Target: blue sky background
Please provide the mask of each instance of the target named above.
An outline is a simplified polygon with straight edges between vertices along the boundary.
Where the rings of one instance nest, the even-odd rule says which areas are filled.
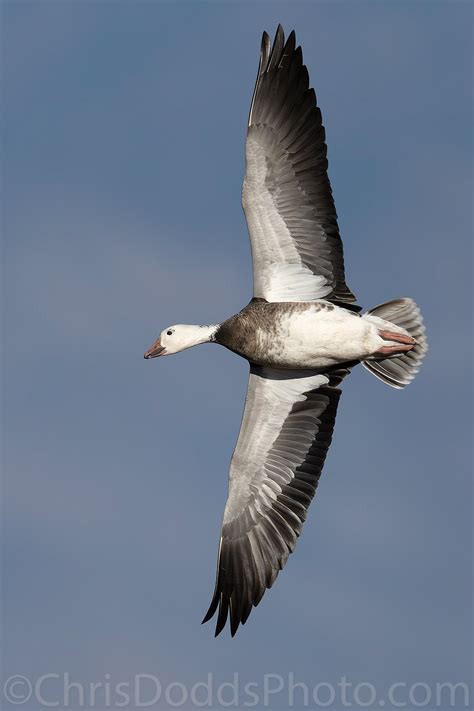
[[[217,679],[259,681],[263,674],[293,672],[302,683],[367,681],[381,687],[396,682],[469,681],[471,665],[471,384],[472,8],[469,3],[413,2],[9,2],[3,2],[3,212],[5,275],[4,338],[4,536],[3,540],[4,674],[68,673],[77,681],[125,680],[140,672],[192,685],[214,670]],[[425,314],[431,349],[421,374],[405,392],[392,391],[360,368],[345,382],[332,449],[302,537],[283,574],[233,641],[227,633],[214,641],[212,625],[199,626],[210,600],[229,461],[239,427],[247,376],[246,362],[210,344],[161,361],[144,362],[142,353],[168,323],[214,323],[237,311],[251,296],[251,261],[240,197],[246,118],[256,72],[261,31],[273,31],[280,20],[287,31],[295,27],[323,113],[329,148],[330,171],[345,247],[348,281],[365,308],[397,296],[414,296]],[[285,697],[274,696],[270,708],[285,708]]]

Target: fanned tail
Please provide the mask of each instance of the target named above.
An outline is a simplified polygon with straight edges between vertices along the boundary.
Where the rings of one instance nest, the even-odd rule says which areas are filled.
[[[417,342],[412,349],[400,355],[363,361],[362,365],[379,379],[394,388],[401,389],[408,385],[415,376],[428,349],[428,345],[422,316],[419,307],[411,298],[402,298],[384,303],[368,311],[367,316],[372,316],[394,325],[399,328],[403,329]]]

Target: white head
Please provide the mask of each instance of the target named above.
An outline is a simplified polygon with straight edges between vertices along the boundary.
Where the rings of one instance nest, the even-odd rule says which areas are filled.
[[[206,326],[180,324],[169,327],[163,330],[159,337],[147,351],[144,355],[145,359],[154,358],[160,356],[173,354],[199,344],[211,341],[217,329],[218,325]]]

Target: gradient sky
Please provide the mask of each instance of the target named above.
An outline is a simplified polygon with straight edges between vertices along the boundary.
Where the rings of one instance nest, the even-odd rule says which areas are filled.
[[[140,672],[191,685],[214,671],[218,680],[261,681],[263,674],[292,672],[309,686],[346,678],[384,688],[394,682],[469,681],[471,608],[471,308],[472,4],[459,2],[59,2],[3,1],[3,211],[5,274],[4,438],[5,442],[3,571],[4,675],[67,673],[76,681],[127,680]],[[227,631],[215,641],[213,625],[199,626],[213,591],[218,538],[227,488],[228,465],[240,422],[249,366],[233,354],[210,344],[160,361],[144,362],[143,353],[163,327],[176,322],[213,323],[239,310],[251,297],[251,260],[240,199],[246,122],[263,29],[273,32],[278,22],[297,32],[327,130],[331,178],[345,247],[348,282],[365,308],[401,295],[416,298],[425,316],[431,349],[419,377],[405,392],[393,391],[359,368],[345,381],[332,448],[301,541],[277,582],[233,641]],[[285,695],[274,695],[270,709],[286,708]]]

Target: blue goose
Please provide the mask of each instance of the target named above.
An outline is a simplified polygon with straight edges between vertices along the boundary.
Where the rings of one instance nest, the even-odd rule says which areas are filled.
[[[267,32],[263,34],[258,74],[250,108],[246,144],[246,167],[242,199],[250,236],[253,264],[253,298],[246,307],[222,323],[206,326],[177,324],[164,329],[145,355],[146,359],[167,356],[202,343],[218,343],[246,359],[250,366],[248,389],[240,432],[230,465],[228,498],[226,502],[219,545],[215,590],[204,623],[217,613],[216,637],[229,621],[232,637],[273,583],[293,550],[317,487],[332,436],[343,378],[359,363],[387,385],[401,390],[413,379],[426,352],[427,344],[421,313],[414,301],[406,297],[387,302],[363,313],[345,279],[343,249],[327,168],[327,151],[322,119],[294,31],[286,39],[280,25],[272,44]]]

